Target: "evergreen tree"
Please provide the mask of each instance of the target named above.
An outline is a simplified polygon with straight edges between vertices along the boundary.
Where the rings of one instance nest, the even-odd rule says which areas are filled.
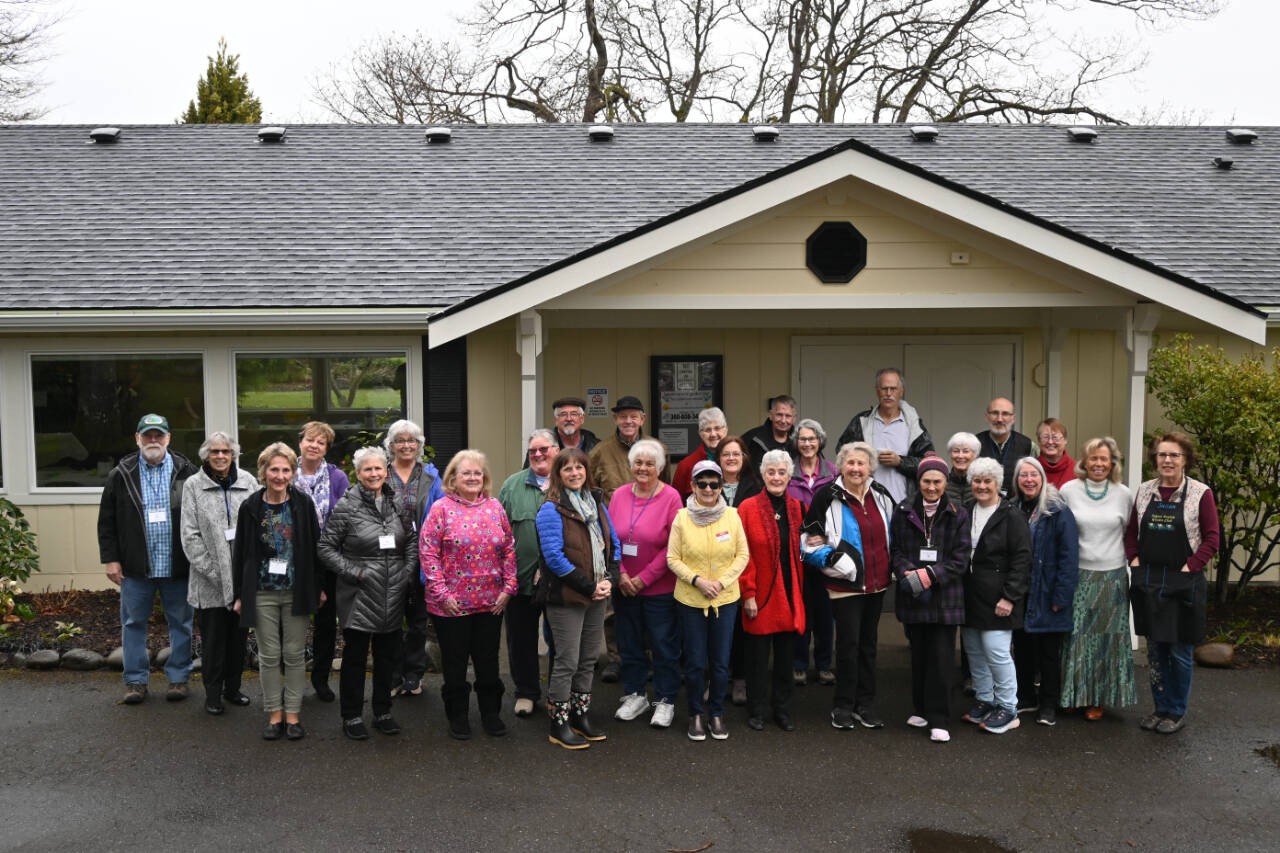
[[[246,75],[238,71],[239,55],[228,56],[226,40],[220,38],[216,57],[209,57],[208,66],[205,76],[197,82],[197,98],[190,102],[179,123],[260,123],[262,110],[260,102],[250,91]]]

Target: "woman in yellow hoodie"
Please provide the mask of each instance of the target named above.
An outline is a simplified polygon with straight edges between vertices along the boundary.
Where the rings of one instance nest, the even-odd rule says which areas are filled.
[[[673,521],[668,549],[668,564],[678,580],[674,591],[686,660],[685,669],[690,719],[687,737],[696,741],[705,740],[708,729],[714,739],[723,740],[729,736],[723,720],[724,697],[728,686],[728,669],[739,596],[738,578],[748,562],[749,554],[745,535],[736,510],[727,506],[722,496],[723,474],[717,463],[705,459],[694,466],[692,478],[694,491]],[[710,720],[704,723],[703,692],[708,667],[711,675],[705,711]]]

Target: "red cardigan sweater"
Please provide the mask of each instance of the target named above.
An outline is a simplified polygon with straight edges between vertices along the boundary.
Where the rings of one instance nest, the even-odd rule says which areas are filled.
[[[786,499],[786,510],[792,539],[789,550],[791,566],[779,566],[780,545],[778,524],[768,494],[763,492],[745,500],[737,510],[746,536],[749,553],[748,564],[738,579],[741,598],[755,597],[759,612],[755,619],[742,617],[744,631],[756,635],[789,632],[803,633],[806,624],[803,600],[803,571],[801,559],[800,536],[803,512],[800,502],[789,495]],[[788,602],[782,571],[789,571],[791,575],[791,596]]]

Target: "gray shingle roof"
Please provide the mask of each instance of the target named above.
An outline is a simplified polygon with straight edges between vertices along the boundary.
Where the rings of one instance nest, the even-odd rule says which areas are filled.
[[[744,125],[623,125],[612,143],[590,143],[581,125],[511,125],[455,128],[451,144],[426,145],[421,127],[324,125],[292,126],[283,145],[259,144],[254,126],[125,126],[116,145],[90,145],[87,126],[0,126],[0,310],[47,308],[415,306],[442,308],[473,299],[516,280],[841,145],[849,145],[989,198],[1072,235],[1129,254],[1139,262],[1252,305],[1280,305],[1280,128],[1256,128],[1260,139],[1250,147],[1228,144],[1222,128],[1102,128],[1093,145],[1073,144],[1060,126],[948,125],[935,143],[915,143],[904,126],[786,125],[778,143],[755,143]],[[1211,166],[1214,156],[1232,156],[1236,167],[1226,172]]]

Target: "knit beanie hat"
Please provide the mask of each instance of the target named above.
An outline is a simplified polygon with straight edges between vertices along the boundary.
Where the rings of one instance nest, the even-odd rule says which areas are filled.
[[[927,453],[918,464],[917,473],[917,479],[920,479],[926,473],[930,471],[936,471],[941,473],[945,479],[949,474],[949,466],[942,458],[933,453]]]

